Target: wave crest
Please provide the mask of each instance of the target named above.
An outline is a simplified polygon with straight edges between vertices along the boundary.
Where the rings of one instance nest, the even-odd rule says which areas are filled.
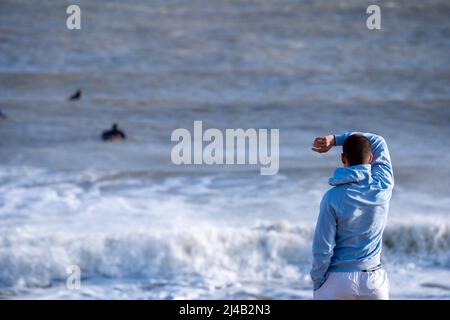
[[[65,281],[67,266],[75,264],[81,268],[83,278],[100,277],[114,278],[121,277],[128,277],[148,279],[175,279],[187,276],[194,276],[200,279],[224,282],[277,280],[290,281],[304,279],[309,271],[311,260],[311,242],[313,228],[282,223],[261,225],[254,228],[210,227],[182,227],[175,229],[142,230],[109,234],[89,234],[85,236],[80,234],[52,233],[37,236],[38,232],[30,230],[26,233],[4,236],[0,240],[0,284],[5,287],[20,285],[31,287],[46,287],[57,281]],[[433,253],[450,265],[450,226],[445,224],[393,225],[386,229],[384,237],[384,249],[385,261],[389,263],[389,258],[400,254],[405,257],[413,259]]]

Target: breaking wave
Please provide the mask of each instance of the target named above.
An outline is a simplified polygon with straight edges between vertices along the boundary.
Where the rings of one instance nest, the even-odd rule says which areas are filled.
[[[194,227],[182,226],[176,229],[141,230],[106,234],[90,234],[86,235],[61,233],[37,234],[37,230],[28,229],[24,232],[10,235],[2,235],[0,239],[0,283],[2,287],[22,286],[29,287],[48,287],[59,281],[65,281],[67,274],[67,267],[74,264],[80,267],[83,278],[103,277],[108,278],[128,278],[148,280],[167,279],[175,280],[180,277],[195,276],[201,279],[222,282],[279,280],[286,281],[295,281],[307,277],[311,260],[310,250],[312,229],[281,222],[276,224],[262,225],[253,228],[211,227]],[[385,231],[385,261],[389,262],[392,257],[400,255],[410,258],[428,256],[432,253],[435,257],[435,263],[450,265],[450,225],[428,224],[426,225],[392,225]]]

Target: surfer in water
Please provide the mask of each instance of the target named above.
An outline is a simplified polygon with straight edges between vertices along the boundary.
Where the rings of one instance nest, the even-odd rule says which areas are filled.
[[[7,119],[7,117],[0,109],[0,119]]]
[[[126,135],[125,134],[122,130],[118,129],[118,126],[115,122],[112,126],[112,128],[108,130],[103,132],[101,137],[103,141],[121,141],[126,139]]]
[[[73,95],[69,97],[69,100],[73,101],[76,100],[80,100],[82,96],[82,92],[79,88]]]
[[[386,272],[381,264],[380,258],[382,246],[382,236],[386,222],[389,204],[394,184],[393,170],[387,144],[382,137],[367,133],[348,133],[318,137],[314,140],[312,150],[319,153],[327,152],[334,146],[343,146],[341,158],[344,167],[336,169],[333,175],[329,180],[329,184],[333,187],[326,192],[322,199],[313,241],[313,263],[311,273],[315,299],[389,299],[389,283]]]

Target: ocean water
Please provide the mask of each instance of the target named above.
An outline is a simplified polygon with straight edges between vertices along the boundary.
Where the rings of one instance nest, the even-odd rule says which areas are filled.
[[[384,240],[383,261],[390,277],[392,299],[450,299],[450,112],[450,2],[442,0],[377,1],[382,11],[382,30],[374,32],[365,28],[367,3],[355,0],[327,1],[262,0],[258,1],[143,1],[78,1],[82,11],[82,30],[69,32],[65,25],[67,1],[4,0],[0,2],[0,110],[8,117],[0,122],[0,299],[186,299],[311,299],[313,286],[309,277],[311,239],[321,197],[328,188],[327,180],[339,163],[339,149],[320,155],[309,151],[314,136],[351,130],[375,132],[387,138],[397,178]],[[170,159],[172,130],[182,127],[192,130],[194,120],[202,120],[205,128],[280,128],[280,172],[273,176],[260,176],[258,166],[175,166]],[[103,144],[98,135],[116,121],[130,137],[125,143]],[[81,290],[67,288],[67,269],[71,264],[81,267]],[[82,101],[66,101],[77,88],[83,89]]]

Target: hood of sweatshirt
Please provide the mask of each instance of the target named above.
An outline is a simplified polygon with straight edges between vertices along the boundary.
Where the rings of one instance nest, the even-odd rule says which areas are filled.
[[[341,168],[337,168],[334,172],[333,176],[329,178],[329,185],[336,186],[351,183],[359,183],[365,181],[365,183],[370,183],[372,179],[371,174],[371,164],[365,165],[358,165],[349,167]]]

